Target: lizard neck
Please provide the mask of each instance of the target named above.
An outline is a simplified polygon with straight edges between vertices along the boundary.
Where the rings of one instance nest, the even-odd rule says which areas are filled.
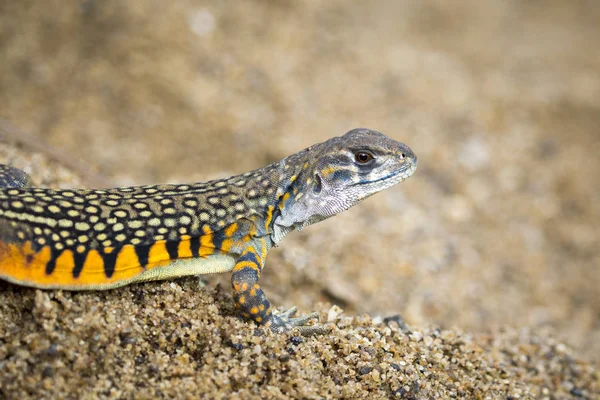
[[[314,185],[315,181],[311,181],[310,170],[310,158],[315,156],[320,144],[316,144],[296,154],[290,156],[280,161],[278,190],[271,220],[269,232],[274,245],[277,245],[287,234],[296,229],[300,230],[305,226],[318,221],[311,221],[305,209],[303,199]]]

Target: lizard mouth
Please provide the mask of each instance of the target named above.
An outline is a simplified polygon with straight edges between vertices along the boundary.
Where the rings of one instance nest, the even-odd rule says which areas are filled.
[[[405,180],[411,176],[415,172],[417,168],[417,162],[412,162],[407,169],[400,169],[385,176],[374,180],[359,182],[351,186],[362,185],[368,185],[377,183],[382,182],[389,182],[393,184],[401,182]]]

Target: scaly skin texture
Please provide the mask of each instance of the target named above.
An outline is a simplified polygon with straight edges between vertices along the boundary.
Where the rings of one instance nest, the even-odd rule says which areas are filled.
[[[200,183],[117,188],[104,190],[63,190],[26,188],[28,177],[24,172],[8,166],[0,166],[0,278],[21,285],[45,289],[98,290],[114,288],[131,283],[207,273],[232,271],[233,296],[242,315],[279,333],[303,325],[315,315],[293,318],[295,308],[276,316],[258,283],[268,250],[290,232],[327,218],[347,209],[361,200],[409,177],[416,169],[417,159],[408,147],[378,132],[366,129],[355,129],[344,135],[310,147],[263,168],[229,178]]]
[[[5,187],[23,187],[27,185],[29,181],[28,175],[24,172],[8,165],[0,164],[0,188]]]

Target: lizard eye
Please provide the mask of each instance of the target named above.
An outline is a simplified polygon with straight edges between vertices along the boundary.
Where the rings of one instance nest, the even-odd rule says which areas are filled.
[[[355,159],[357,163],[361,164],[365,164],[374,159],[373,155],[370,153],[366,151],[359,151],[355,153]]]

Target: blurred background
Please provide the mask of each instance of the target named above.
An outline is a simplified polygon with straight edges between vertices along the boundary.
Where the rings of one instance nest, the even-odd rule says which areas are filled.
[[[445,2],[419,0],[352,2],[340,0],[267,1],[49,0],[42,2],[0,0],[0,123],[24,149],[46,142],[61,158],[97,172],[85,175],[79,183],[90,187],[101,181],[121,185],[204,180],[255,169],[313,144],[361,126],[379,130],[409,145],[419,157],[419,171],[407,181],[332,219],[290,236],[270,255],[262,282],[273,303],[283,306],[297,305],[306,313],[320,301],[338,304],[349,314],[400,315],[413,327],[457,327],[473,333],[489,332],[507,326],[546,332],[573,346],[580,357],[600,362],[600,3],[595,1],[515,0]],[[35,169],[26,152],[4,152],[2,160],[26,169],[39,184],[52,184],[47,171]]]

